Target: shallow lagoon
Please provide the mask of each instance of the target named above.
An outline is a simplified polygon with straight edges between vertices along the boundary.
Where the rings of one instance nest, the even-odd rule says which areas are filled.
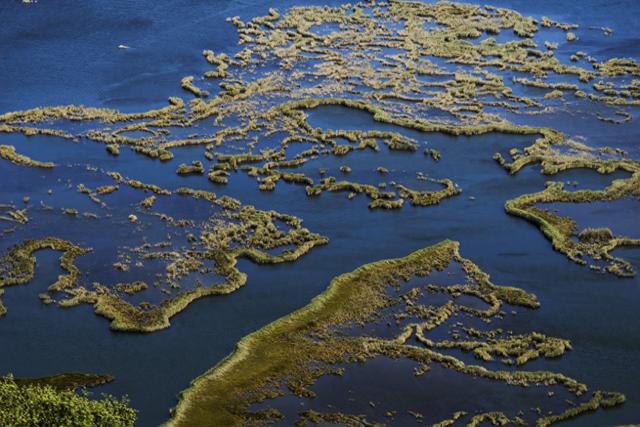
[[[576,265],[554,250],[533,224],[504,214],[504,201],[518,195],[544,189],[544,181],[573,178],[542,176],[535,167],[509,177],[491,158],[494,152],[531,142],[501,135],[466,138],[413,134],[420,141],[443,152],[441,162],[435,163],[421,153],[378,153],[380,160],[373,165],[361,155],[341,159],[355,169],[382,166],[402,172],[407,180],[420,170],[434,177],[451,177],[464,192],[432,208],[405,207],[399,212],[368,211],[363,195],[350,202],[344,193],[324,193],[317,199],[306,199],[300,186],[280,184],[273,194],[259,193],[256,182],[239,171],[226,187],[215,187],[203,177],[180,178],[174,172],[181,160],[179,150],[170,164],[159,164],[125,150],[117,160],[107,156],[102,146],[86,142],[80,148],[70,141],[0,135],[0,143],[16,145],[24,155],[60,163],[86,163],[171,188],[186,185],[231,195],[262,209],[274,209],[301,217],[308,228],[329,236],[331,244],[316,249],[293,264],[261,267],[242,260],[239,267],[249,275],[248,285],[230,296],[200,300],[173,319],[171,329],[144,336],[109,332],[108,323],[85,306],[65,310],[42,305],[36,296],[59,274],[56,253],[41,252],[35,280],[28,285],[7,289],[3,298],[9,314],[0,321],[0,341],[6,350],[0,356],[2,371],[21,376],[38,376],[73,370],[114,374],[117,381],[97,390],[129,395],[140,412],[140,426],[154,426],[166,419],[179,391],[229,353],[241,337],[300,307],[324,289],[332,277],[377,259],[398,257],[446,238],[460,240],[462,253],[491,274],[494,283],[517,286],[536,294],[543,305],[538,311],[522,311],[512,321],[514,330],[533,329],[572,340],[574,350],[558,361],[538,361],[533,366],[542,368],[547,364],[596,388],[621,391],[628,396],[625,406],[574,420],[573,425],[611,425],[637,422],[640,404],[637,380],[640,376],[640,345],[634,337],[640,329],[637,307],[640,302],[640,281],[596,273]],[[7,19],[0,38],[0,86],[8,89],[0,102],[1,112],[41,105],[76,103],[133,111],[160,106],[168,96],[181,94],[177,83],[183,75],[201,73],[206,67],[198,54],[204,48],[233,52],[236,34],[223,18],[237,14],[247,18],[272,6],[283,9],[298,2],[209,3],[189,1],[182,4],[156,2],[135,6],[113,1],[106,12],[101,2],[64,6],[68,17],[61,23],[62,9],[41,3],[26,9],[16,1],[0,5],[0,11]],[[636,2],[591,2],[592,6],[552,2],[499,1],[495,3],[530,13],[583,24],[579,44],[592,52],[610,56],[640,56],[632,24]],[[521,117],[517,120],[553,126],[573,135],[586,135],[588,144],[621,146],[638,159],[637,122],[617,126],[560,115],[556,117]],[[45,170],[30,174],[4,161],[0,165],[4,202],[21,203],[22,196],[29,193],[33,200],[46,199],[46,188],[64,188],[64,183],[53,183]],[[359,113],[318,116],[316,125],[340,128],[378,126]],[[603,40],[599,32],[585,29],[591,24],[614,27],[614,36]],[[75,182],[91,183],[75,170],[58,171]],[[59,196],[77,207],[75,187]],[[443,381],[441,393],[455,393],[459,385]],[[114,48],[120,42],[133,46],[129,51]],[[48,226],[73,227],[72,220]],[[14,242],[1,240],[3,250]]]

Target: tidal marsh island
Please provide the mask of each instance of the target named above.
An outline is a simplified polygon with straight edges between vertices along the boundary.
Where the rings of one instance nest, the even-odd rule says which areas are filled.
[[[241,425],[282,420],[289,424],[301,425],[331,423],[350,425],[408,424],[416,421],[433,425],[451,425],[458,421],[473,425],[484,423],[545,426],[589,412],[622,404],[626,398],[622,394],[598,391],[588,392],[587,386],[560,373],[536,370],[515,369],[539,358],[558,358],[571,349],[570,341],[536,332],[515,334],[498,326],[511,307],[539,308],[537,297],[518,288],[495,286],[475,264],[460,256],[458,242],[445,241],[402,258],[378,261],[333,279],[327,290],[302,309],[273,323],[243,339],[234,353],[205,375],[197,379],[183,396],[170,425]],[[395,376],[415,377],[428,383],[432,368],[442,377],[442,369],[507,385],[501,390],[497,387],[483,390],[489,393],[507,392],[508,387],[543,388],[546,392],[532,391],[531,401],[539,400],[535,407],[502,408],[498,398],[490,411],[480,410],[476,402],[468,402],[469,407],[451,407],[452,418],[442,419],[409,404],[417,401],[406,395],[395,407],[382,396],[376,396],[367,390],[347,390],[358,385],[358,376],[378,375],[393,385]],[[455,379],[468,387],[475,388],[473,380]],[[320,384],[324,376],[339,376],[341,381],[327,380]],[[320,397],[324,405],[314,403],[319,389]],[[373,380],[372,388],[381,386]],[[374,399],[361,401],[364,396]]]
[[[262,5],[263,17],[237,3],[222,8],[230,16],[222,29],[196,31],[205,16],[223,25],[212,5],[184,5],[186,16],[176,16],[162,1],[145,12],[104,8],[105,16],[140,16],[114,26],[116,34],[132,39],[110,54],[103,92],[131,96],[43,107],[39,97],[3,101],[0,117],[0,168],[3,177],[0,204],[0,336],[11,351],[2,358],[0,425],[124,425],[215,426],[238,425],[549,425],[564,421],[578,425],[626,425],[640,421],[638,307],[640,300],[640,153],[636,115],[640,100],[640,68],[636,29],[624,25],[627,6],[614,6],[610,23],[565,5],[529,5],[525,14],[506,7],[447,2],[369,1],[354,3]],[[23,23],[26,11],[34,13],[35,32],[13,34],[29,45],[57,14],[44,4],[15,4],[3,7]],[[176,57],[170,64],[151,62],[156,38]],[[162,90],[167,76],[176,77],[173,89]],[[170,16],[181,25],[159,27]]]

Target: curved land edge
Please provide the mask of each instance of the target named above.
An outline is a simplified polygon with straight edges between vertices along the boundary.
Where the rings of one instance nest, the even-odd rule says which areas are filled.
[[[190,426],[244,425],[253,421],[263,422],[280,417],[276,409],[249,413],[251,404],[275,398],[280,392],[273,385],[288,378],[295,382],[299,380],[303,388],[313,382],[305,372],[309,362],[314,360],[337,361],[345,353],[358,354],[362,347],[343,347],[345,341],[331,340],[324,344],[316,344],[309,336],[328,334],[337,326],[366,321],[390,304],[385,292],[388,286],[417,277],[426,277],[434,271],[444,271],[452,261],[459,262],[466,274],[476,282],[483,291],[504,303],[536,309],[539,305],[536,296],[517,288],[497,286],[491,283],[488,275],[471,262],[460,255],[458,242],[446,240],[433,246],[419,250],[403,258],[382,260],[368,264],[333,279],[326,291],[316,297],[306,306],[279,319],[242,339],[234,352],[213,368],[193,381],[189,389],[183,392],[178,403],[165,427]],[[536,384],[562,384],[578,397],[588,391],[586,386],[559,373],[543,371],[491,371],[479,366],[467,365],[456,359],[427,350],[432,360],[468,374],[525,386]],[[621,394],[596,391],[591,399],[556,415],[546,416],[537,420],[537,425],[546,426],[590,411],[622,404],[626,398]],[[385,343],[403,351],[420,351],[413,346],[403,347],[407,337]],[[371,338],[364,347],[375,347],[385,342]]]
[[[14,382],[19,385],[49,386],[57,390],[74,390],[80,388],[91,388],[100,386],[114,381],[113,375],[104,375],[88,373],[72,372],[68,372],[45,377],[31,378],[13,378]],[[0,382],[5,379],[0,378]]]
[[[431,260],[420,267],[430,270],[435,267],[445,268],[452,257],[458,256],[459,242],[445,240],[439,244],[419,250],[403,258],[378,261],[364,265],[351,272],[339,276],[333,279],[325,291],[312,299],[308,305],[273,322],[240,340],[235,351],[207,372],[194,380],[189,388],[181,393],[179,403],[172,412],[174,417],[163,426],[170,427],[197,425],[238,425],[238,418],[234,413],[243,402],[234,402],[234,398],[240,398],[241,390],[254,388],[254,380],[262,375],[271,376],[271,372],[277,372],[288,360],[287,352],[272,345],[275,337],[286,335],[312,327],[323,320],[334,316],[338,319],[344,318],[345,313],[339,313],[349,306],[354,296],[366,283],[358,279],[370,272],[379,277],[389,272],[404,270],[408,272],[408,266],[414,263],[414,270],[424,261]]]

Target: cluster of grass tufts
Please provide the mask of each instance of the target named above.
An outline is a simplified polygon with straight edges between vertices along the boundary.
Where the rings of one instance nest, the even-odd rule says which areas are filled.
[[[177,175],[200,175],[204,174],[204,166],[202,162],[197,160],[194,160],[191,165],[188,165],[183,163],[179,165],[176,171]]]
[[[456,347],[475,352],[482,364],[496,357],[512,360],[509,364],[522,365],[539,357],[558,358],[571,348],[568,341],[534,332],[520,336],[501,330],[483,332],[466,328],[472,340],[441,340],[429,335],[431,331],[444,328],[455,318],[460,325],[468,317],[497,322],[503,315],[501,307],[506,304],[535,308],[540,306],[535,296],[520,289],[494,285],[479,267],[459,255],[457,242],[445,241],[402,258],[378,261],[333,279],[327,290],[313,299],[309,305],[278,320],[241,340],[234,353],[198,379],[184,392],[168,426],[197,425],[243,425],[256,422],[269,423],[276,421],[290,423],[320,422],[364,423],[364,418],[332,408],[332,412],[308,411],[298,414],[298,420],[288,419],[269,401],[283,395],[301,398],[313,398],[317,393],[310,388],[323,375],[340,375],[350,364],[367,362],[377,357],[388,357],[391,361],[404,358],[414,361],[426,368],[419,374],[428,376],[429,365],[435,364],[478,379],[504,382],[512,386],[531,387],[562,386],[579,400],[588,390],[585,385],[560,373],[545,371],[528,371],[520,369],[492,370],[482,365],[471,365],[439,350]],[[590,410],[618,405],[624,401],[624,396],[617,393],[596,392],[596,398],[557,413],[541,414],[533,422],[541,423],[573,418]],[[435,284],[405,290],[406,284],[418,277],[423,281],[433,272],[444,271],[456,264],[466,276],[465,285],[439,286]],[[519,421],[500,412],[475,413],[466,420],[471,425],[479,425],[486,421],[502,424]],[[486,311],[456,302],[461,294],[478,298],[491,306]],[[386,321],[391,337],[381,338],[365,326]],[[451,296],[447,302],[436,305],[428,298],[431,292],[443,292]],[[469,410],[454,413],[453,422],[467,417]],[[259,403],[263,409],[256,413],[249,408]],[[451,425],[447,419],[438,425]],[[393,418],[394,410],[385,415]]]
[[[54,168],[55,164],[51,162],[42,162],[34,160],[26,156],[17,153],[14,146],[6,145],[0,145],[0,157],[13,163],[18,165],[32,167],[48,169]]]
[[[582,204],[599,201],[611,201],[629,197],[640,197],[640,162],[624,160],[601,160],[592,158],[560,157],[542,153],[522,156],[509,166],[501,156],[494,157],[508,168],[513,168],[515,163],[540,162],[546,174],[555,174],[565,170],[580,168],[592,169],[602,174],[609,174],[621,169],[633,174],[629,178],[616,180],[603,190],[597,191],[590,190],[566,191],[562,182],[550,182],[542,192],[522,195],[505,203],[507,213],[527,220],[537,225],[547,238],[551,241],[553,248],[564,254],[573,261],[583,265],[587,264],[586,257],[607,262],[604,271],[623,277],[633,277],[636,273],[632,265],[626,260],[612,256],[611,252],[619,247],[630,246],[640,246],[640,239],[614,235],[612,230],[605,228],[578,230],[575,221],[571,218],[561,216],[543,206],[558,202]],[[590,264],[594,270],[602,269],[595,264]]]
[[[133,255],[145,260],[159,259],[166,262],[165,280],[171,288],[180,289],[179,282],[189,274],[199,272],[203,274],[214,272],[223,280],[206,285],[200,283],[194,289],[178,290],[156,305],[145,303],[134,305],[125,300],[126,295],[141,294],[149,288],[143,281],[125,282],[107,286],[94,282],[90,288],[79,281],[80,272],[74,261],[89,251],[64,240],[52,237],[26,241],[12,248],[0,258],[0,290],[6,286],[24,284],[32,280],[36,261],[33,253],[43,249],[51,249],[63,252],[60,263],[67,272],[39,296],[44,303],[67,307],[85,304],[93,305],[96,313],[110,319],[112,329],[143,332],[150,332],[169,327],[171,317],[182,311],[193,301],[208,296],[230,294],[246,284],[246,275],[236,268],[238,258],[245,258],[260,264],[275,264],[294,261],[310,251],[316,246],[326,244],[326,238],[303,227],[299,218],[273,211],[264,211],[227,197],[217,198],[214,193],[182,187],[172,192],[158,186],[128,179],[117,173],[110,173],[111,177],[121,184],[140,190],[154,193],[141,202],[141,217],[131,214],[128,219],[133,223],[143,222],[143,214],[156,215],[173,227],[196,227],[191,221],[152,212],[157,196],[171,196],[205,200],[213,206],[219,208],[219,212],[193,230],[195,234],[184,231],[191,246],[172,251],[156,251],[155,246],[148,244],[131,250]],[[97,193],[80,184],[77,191],[96,197]],[[117,190],[118,186],[99,187],[101,193],[108,194]],[[119,263],[113,266],[127,272],[129,262]],[[68,209],[67,214],[77,216],[77,210]],[[0,301],[0,315],[7,311]],[[205,263],[214,265],[215,269],[204,268]]]
[[[185,76],[181,81],[181,87],[185,90],[189,91],[194,95],[198,97],[205,98],[209,96],[209,93],[206,91],[201,89],[194,85],[193,80],[194,82],[194,76]]]

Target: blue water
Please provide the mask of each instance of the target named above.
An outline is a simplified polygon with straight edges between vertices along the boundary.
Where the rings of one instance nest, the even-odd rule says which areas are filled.
[[[226,187],[214,186],[203,177],[180,178],[173,172],[181,161],[195,158],[191,152],[176,150],[176,159],[165,165],[125,151],[115,160],[98,144],[0,134],[0,144],[15,144],[21,153],[62,164],[91,165],[170,188],[188,185],[230,195],[263,209],[274,209],[301,217],[306,227],[329,237],[331,244],[316,249],[293,264],[258,266],[242,260],[238,266],[250,276],[246,287],[227,297],[199,300],[173,319],[171,329],[145,335],[110,333],[107,322],[86,306],[66,310],[42,305],[37,297],[60,273],[55,252],[40,252],[35,279],[28,285],[7,289],[3,300],[9,312],[0,322],[0,371],[24,377],[48,375],[69,370],[115,374],[116,381],[97,390],[131,397],[141,426],[154,426],[166,420],[180,390],[232,351],[236,342],[243,336],[300,307],[324,289],[332,277],[381,258],[398,257],[446,238],[460,240],[462,253],[492,275],[495,283],[520,287],[538,295],[543,307],[508,318],[515,330],[535,330],[572,340],[574,350],[552,366],[593,388],[625,392],[628,401],[622,407],[581,418],[567,425],[594,426],[636,423],[640,412],[640,356],[639,277],[623,280],[576,265],[557,252],[533,225],[503,213],[506,199],[543,189],[545,180],[566,178],[542,176],[536,167],[509,177],[490,157],[496,152],[531,143],[528,138],[497,135],[463,138],[403,131],[424,146],[441,150],[443,159],[437,164],[421,153],[388,153],[385,147],[373,158],[350,154],[339,161],[357,171],[384,165],[393,172],[386,179],[419,186],[414,173],[421,171],[434,178],[451,177],[464,191],[432,209],[407,207],[395,212],[367,210],[364,195],[349,202],[344,194],[323,193],[319,198],[306,199],[303,187],[280,183],[275,193],[259,193],[256,182],[239,171]],[[92,0],[83,2],[64,1],[24,5],[17,1],[0,2],[0,113],[44,105],[75,104],[138,111],[165,106],[167,97],[183,95],[178,83],[184,75],[197,75],[210,68],[200,55],[203,48],[232,54],[237,50],[235,28],[224,19],[238,14],[245,20],[274,6],[282,10],[294,4],[339,4],[334,1],[247,1],[161,0],[133,2]],[[594,0],[578,2],[495,0],[492,4],[514,8],[524,13],[580,24],[579,40],[559,51],[586,50],[600,59],[615,56],[640,57],[640,38],[636,24],[640,2]],[[0,161],[1,202],[21,205],[23,195],[31,195],[33,205],[47,200],[49,187],[62,205],[91,209],[92,202],[74,191],[79,182],[95,187],[90,174],[81,167],[62,167],[51,171],[27,170]],[[565,112],[554,116],[518,116],[517,121],[552,126],[595,146],[608,145],[625,148],[634,158],[640,158],[638,121],[614,126]],[[310,114],[315,126],[338,128],[381,128],[362,113],[323,110]],[[82,237],[69,217],[56,224],[43,223],[29,232],[42,236],[55,230]],[[456,394],[462,383],[438,380],[436,394]],[[108,247],[121,237],[109,235],[101,242],[86,238],[89,244]],[[616,31],[608,38],[589,26],[610,26]],[[581,180],[602,187],[608,184],[599,177]],[[11,246],[17,237],[0,240],[1,250]],[[637,251],[629,256],[639,269]],[[131,49],[115,48],[124,43]]]

